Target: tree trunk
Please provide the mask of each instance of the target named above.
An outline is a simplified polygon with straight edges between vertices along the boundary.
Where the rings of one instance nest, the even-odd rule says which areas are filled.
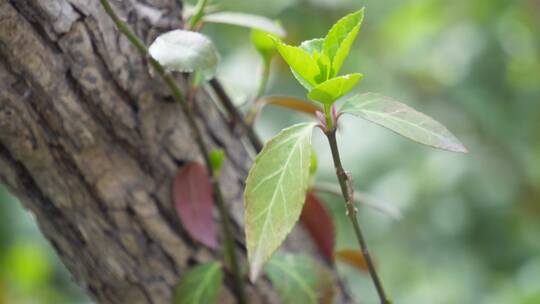
[[[0,178],[35,216],[44,235],[51,243],[77,282],[99,303],[171,303],[175,286],[185,271],[195,263],[222,258],[222,252],[212,251],[190,240],[177,218],[172,204],[170,187],[175,174],[183,162],[201,158],[178,104],[173,103],[164,84],[149,71],[146,62],[117,30],[97,1],[75,0],[0,0]],[[206,93],[200,91],[194,100],[201,110],[196,114],[209,146],[223,148],[228,154],[221,181],[228,205],[234,217],[237,249],[245,266],[245,255],[243,244],[241,191],[251,158],[239,138],[231,131],[229,123]],[[114,1],[116,9],[144,41],[149,42],[160,32],[179,23],[181,0]],[[268,281],[262,278],[256,285],[248,285],[248,294],[252,303],[277,303],[277,298]],[[296,229],[288,240],[288,249],[312,251],[313,245],[307,241],[303,231]],[[234,303],[230,279],[226,279],[220,303]]]

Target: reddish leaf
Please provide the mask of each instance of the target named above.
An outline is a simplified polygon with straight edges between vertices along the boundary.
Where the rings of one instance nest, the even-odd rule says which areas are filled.
[[[335,252],[335,260],[339,261],[349,265],[363,272],[368,272],[368,267],[366,262],[360,250],[350,249],[343,249]]]
[[[299,112],[303,112],[314,116],[316,111],[322,111],[322,109],[314,103],[292,97],[283,97],[274,96],[270,97],[264,97],[261,101],[265,104],[269,104],[283,107],[294,110]]]
[[[320,200],[314,193],[308,192],[306,196],[306,201],[301,215],[300,220],[312,237],[322,254],[331,262],[333,261],[333,255],[335,240],[334,225],[333,220],[323,203]]]
[[[213,202],[212,189],[209,180],[207,169],[201,164],[197,162],[190,162],[179,170],[174,182],[173,191],[175,206],[183,226],[192,238],[211,248],[216,248],[217,244],[216,229],[213,217]]]

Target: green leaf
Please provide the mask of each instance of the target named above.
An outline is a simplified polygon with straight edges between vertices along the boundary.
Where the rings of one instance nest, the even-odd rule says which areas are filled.
[[[274,40],[279,38],[278,37],[270,33],[261,30],[253,29],[251,32],[251,40],[256,50],[260,53],[263,58],[265,62],[270,62],[271,58],[272,58],[276,51],[276,46]]]
[[[442,124],[404,104],[379,94],[371,93],[366,93],[353,96],[346,101],[342,106],[340,112],[349,113],[380,125],[389,129],[400,135],[422,144],[449,151],[467,153],[467,150],[459,140],[452,134]]]
[[[333,300],[337,286],[336,282],[331,273],[328,269],[316,262],[310,257],[302,255],[285,255],[283,256],[277,256],[271,259],[265,269],[273,284],[276,288],[283,304],[295,304],[299,303],[308,304],[333,303]]]
[[[223,273],[221,266],[218,262],[210,262],[210,263],[199,265],[195,267],[184,275],[182,280],[176,289],[175,304],[208,304],[217,303],[217,299],[223,280]]]
[[[344,61],[348,55],[351,47],[359,31],[364,15],[364,7],[362,9],[354,13],[349,14],[341,19],[332,26],[324,40],[324,53],[328,56],[332,63],[330,77],[336,76],[341,68]]]
[[[219,57],[216,49],[211,40],[199,33],[185,30],[173,30],[158,36],[154,42],[150,46],[149,51],[150,55],[168,70],[183,72],[191,72],[200,71],[206,81],[214,76]]]
[[[313,88],[308,94],[308,98],[325,104],[329,105],[333,104],[336,100],[350,92],[358,82],[363,76],[362,74],[358,73],[354,73],[333,78],[322,83]]]
[[[290,67],[293,74],[296,78],[307,90],[311,90],[311,88],[319,83],[321,72],[316,60],[307,51],[300,47],[296,47],[288,45],[280,41],[276,40],[275,41],[278,51],[280,54]]]
[[[314,178],[317,172],[318,166],[318,160],[317,155],[314,149],[312,149],[312,152],[310,162],[310,177]]]
[[[317,64],[321,72],[318,83],[326,81],[330,76],[331,66],[331,62],[327,55],[323,51],[324,39],[320,38],[308,40],[301,43],[300,47],[310,53]]]
[[[296,223],[303,207],[309,179],[309,170],[311,159],[311,135],[315,123],[300,123],[283,130],[266,144],[257,157],[248,175],[244,194],[245,212],[245,229],[251,280],[254,281],[265,263],[280,245]]]
[[[216,149],[211,151],[209,155],[210,161],[212,168],[215,172],[215,175],[219,177],[220,173],[223,163],[225,159],[225,153],[223,149]]]
[[[274,34],[280,37],[284,37],[286,33],[282,26],[277,22],[262,16],[233,12],[220,12],[212,14],[208,14],[203,17],[203,21],[207,22],[228,24],[246,27],[260,30]]]
[[[307,40],[301,43],[300,46],[302,48],[312,55],[315,53],[319,53],[319,54],[323,53],[324,38],[317,38],[315,39]]]

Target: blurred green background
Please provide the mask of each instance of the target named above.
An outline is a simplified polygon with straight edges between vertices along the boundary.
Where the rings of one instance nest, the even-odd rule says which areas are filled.
[[[469,148],[469,155],[452,154],[417,145],[376,126],[348,117],[343,118],[339,140],[345,167],[352,171],[355,187],[399,208],[403,217],[397,221],[368,208],[360,208],[360,218],[387,289],[395,303],[499,303],[540,304],[540,2],[512,0],[406,0],[370,1],[324,0],[286,0],[264,1],[223,0],[215,2],[223,9],[254,13],[280,19],[289,34],[287,41],[295,45],[304,40],[324,36],[330,25],[342,16],[363,6],[367,8],[363,28],[342,73],[361,72],[366,76],[357,89],[362,92],[379,92],[407,103],[445,124]],[[0,303],[84,303],[88,301],[74,285],[47,243],[41,237],[30,215],[2,188],[0,197]],[[259,59],[249,43],[249,31],[238,27],[209,25],[203,30],[214,39],[223,58],[218,73],[237,103],[241,105],[256,93]],[[305,98],[305,93],[281,60],[275,60],[267,94],[290,95]],[[308,119],[301,115],[269,107],[259,119],[257,129],[266,139],[292,123]],[[340,273],[345,276],[355,297],[363,303],[378,303],[369,277],[340,265]],[[330,197],[324,197],[336,220],[338,248],[357,247],[340,201]],[[316,134],[314,139],[319,158],[319,181],[335,182],[330,154],[324,138]]]

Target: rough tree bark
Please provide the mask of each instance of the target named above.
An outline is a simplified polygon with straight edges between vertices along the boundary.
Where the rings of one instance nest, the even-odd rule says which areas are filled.
[[[42,232],[51,243],[77,282],[92,298],[101,303],[171,303],[173,289],[186,269],[194,263],[220,258],[221,252],[213,252],[191,241],[182,228],[174,212],[171,200],[171,182],[179,167],[186,161],[200,158],[178,105],[172,102],[164,84],[150,73],[146,62],[116,29],[97,1],[77,0],[0,0],[0,178],[35,216]],[[229,157],[222,174],[223,189],[235,219],[238,250],[245,264],[243,246],[241,193],[250,158],[243,144],[230,129],[230,125],[207,94],[199,91],[195,103],[206,110],[196,114],[210,147],[223,147]],[[113,1],[119,12],[145,41],[149,42],[160,32],[175,25],[181,10],[181,1],[173,0]],[[252,303],[278,303],[277,298],[268,281],[263,279],[255,285],[248,285],[248,293]],[[293,250],[313,250],[303,231],[296,229],[286,247]],[[228,280],[221,296],[222,303],[235,303]]]

